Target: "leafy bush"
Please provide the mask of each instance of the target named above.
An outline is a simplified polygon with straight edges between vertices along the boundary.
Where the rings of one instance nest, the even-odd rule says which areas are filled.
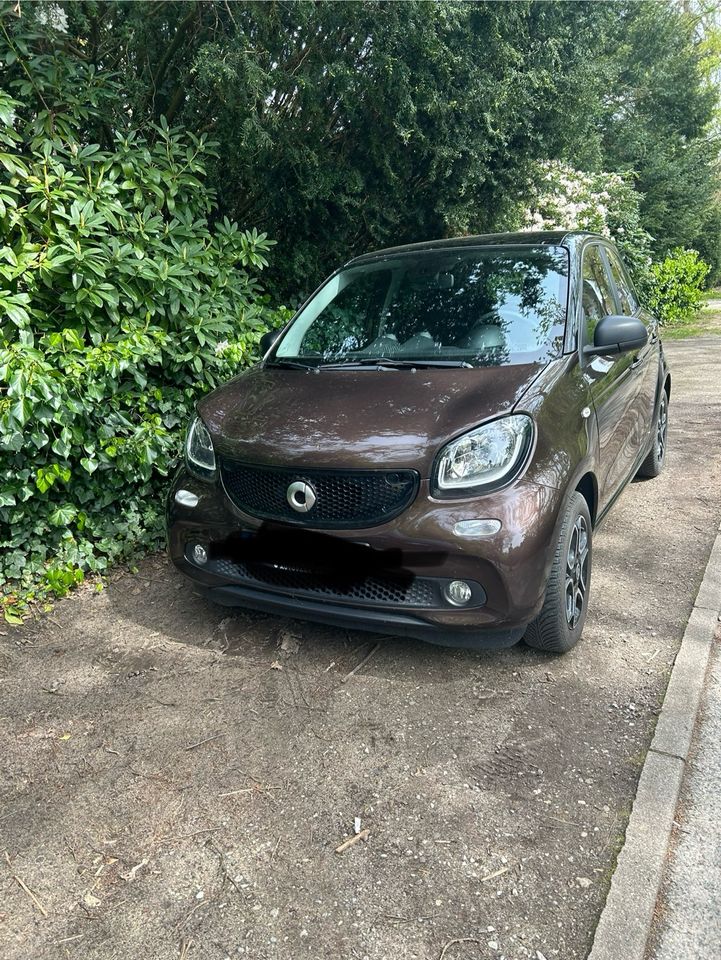
[[[652,280],[648,304],[649,308],[658,316],[660,322],[665,325],[678,325],[686,323],[694,319],[704,300],[704,286],[710,268],[700,257],[696,250],[677,248],[669,253],[661,262],[651,264],[650,271]]]
[[[231,376],[254,358],[259,338],[274,319],[256,278],[271,244],[265,235],[241,230],[225,219],[210,226],[214,197],[205,182],[205,162],[212,149],[206,140],[160,125],[151,144],[138,133],[110,136],[108,149],[82,139],[82,124],[93,112],[98,118],[111,85],[88,68],[52,53],[27,59],[27,80],[0,94],[0,160],[8,175],[0,183],[0,590],[7,619],[16,619],[25,599],[50,593],[62,594],[88,571],[102,571],[108,563],[141,545],[155,545],[161,536],[165,478],[179,455],[183,433],[199,395]],[[28,54],[19,42],[15,55]]]

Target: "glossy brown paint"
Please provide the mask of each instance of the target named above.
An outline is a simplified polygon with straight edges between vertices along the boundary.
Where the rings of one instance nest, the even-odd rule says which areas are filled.
[[[421,474],[420,490],[411,505],[391,521],[365,529],[332,531],[334,537],[415,555],[440,554],[436,563],[407,566],[413,575],[469,580],[481,584],[488,600],[482,607],[467,610],[449,607],[411,612],[409,625],[385,611],[386,620],[373,623],[343,604],[328,602],[321,611],[299,596],[242,597],[237,601],[254,607],[339,622],[352,613],[357,626],[463,643],[463,636],[518,639],[541,608],[566,501],[577,487],[592,491],[591,516],[600,515],[634,473],[649,446],[654,407],[667,375],[662,355],[655,354],[641,363],[633,354],[584,360],[579,325],[579,273],[584,244],[603,242],[590,236],[547,234],[547,242],[566,244],[571,256],[569,315],[563,354],[551,362],[465,369],[382,369],[307,371],[256,366],[203,399],[198,408],[219,456],[257,465],[305,468],[353,469],[412,468]],[[481,495],[435,499],[430,480],[439,450],[450,440],[483,423],[512,412],[529,414],[535,422],[534,444],[521,475],[503,489]],[[228,581],[189,562],[185,548],[192,543],[221,544],[237,530],[258,531],[261,521],[241,511],[226,494],[221,481],[198,481],[181,467],[168,497],[169,550],[174,563],[223,602],[234,602],[225,591]],[[457,521],[480,518],[500,520],[501,530],[491,537],[465,538],[453,534]],[[175,503],[175,492],[182,488],[199,496],[193,510]]]
[[[487,420],[510,412],[543,367],[537,364],[493,368],[413,370],[384,369],[304,371],[255,367],[202,400],[198,410],[210,432],[217,451],[245,462],[271,465],[338,468],[413,467],[427,479],[440,445]]]

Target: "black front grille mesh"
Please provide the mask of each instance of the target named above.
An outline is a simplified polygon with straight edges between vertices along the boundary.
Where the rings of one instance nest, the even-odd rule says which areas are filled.
[[[355,580],[329,582],[328,578],[309,571],[276,567],[264,564],[251,564],[221,558],[211,561],[206,570],[252,586],[263,586],[280,590],[341,601],[350,601],[361,604],[404,606],[430,608],[443,606],[440,583],[431,579],[415,578],[409,581],[387,577],[367,577]]]
[[[396,516],[412,502],[418,490],[419,476],[414,470],[383,471],[379,470],[355,471],[279,468],[243,464],[226,460],[221,463],[222,480],[228,495],[241,510],[258,518],[284,521],[319,529],[328,528],[344,529],[368,527],[382,523]],[[312,486],[316,499],[314,506],[306,513],[296,512],[287,501],[288,486],[296,481],[302,481]]]

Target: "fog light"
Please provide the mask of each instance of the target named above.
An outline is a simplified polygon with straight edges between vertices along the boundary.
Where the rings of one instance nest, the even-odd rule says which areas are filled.
[[[496,519],[471,519],[457,522],[454,526],[454,535],[462,537],[481,537],[494,535],[500,531],[501,527],[501,522]]]
[[[206,549],[201,544],[195,544],[191,550],[191,555],[194,562],[201,566],[206,564],[208,559],[208,554]]]
[[[450,603],[458,606],[467,604],[471,600],[472,594],[472,590],[468,583],[458,580],[454,580],[449,583],[444,590],[446,597]]]
[[[198,496],[190,491],[183,489],[179,489],[175,495],[175,501],[179,504],[193,509],[198,504],[199,500]]]

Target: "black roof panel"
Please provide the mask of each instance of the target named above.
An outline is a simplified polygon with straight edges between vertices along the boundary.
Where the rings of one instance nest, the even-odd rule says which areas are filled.
[[[396,254],[457,247],[471,247],[517,245],[571,245],[575,239],[582,239],[593,235],[586,231],[574,230],[555,230],[553,231],[527,231],[512,233],[499,233],[432,240],[386,248],[366,253],[352,259],[349,263],[357,263],[363,261]]]

